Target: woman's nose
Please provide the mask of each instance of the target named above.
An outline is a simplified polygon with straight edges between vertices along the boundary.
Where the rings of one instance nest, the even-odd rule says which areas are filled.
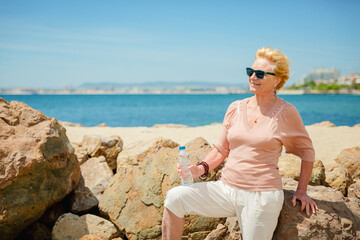
[[[257,80],[256,75],[255,77],[255,72],[248,78],[252,80]]]

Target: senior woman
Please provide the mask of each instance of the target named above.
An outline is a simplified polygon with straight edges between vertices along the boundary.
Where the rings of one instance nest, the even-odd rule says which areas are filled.
[[[165,201],[162,227],[163,233],[163,239],[180,240],[184,229],[184,214],[195,214],[207,217],[237,217],[241,230],[243,239],[252,240],[271,239],[277,223],[284,199],[281,178],[277,164],[284,145],[287,153],[298,155],[302,160],[300,177],[297,189],[292,198],[292,204],[296,206],[296,200],[300,200],[302,212],[305,208],[307,214],[316,212],[318,206],[307,194],[307,187],[311,174],[315,155],[311,140],[295,107],[291,104],[276,96],[276,92],[282,87],[289,78],[289,69],[290,61],[281,51],[266,47],[257,50],[255,60],[250,68],[246,69],[249,80],[250,91],[256,96],[233,102],[229,107],[225,115],[219,140],[200,165],[189,167],[194,178],[206,177],[208,171],[214,169],[227,157],[227,162],[223,168],[220,180],[207,182],[196,183],[190,187],[178,186],[168,191]]]

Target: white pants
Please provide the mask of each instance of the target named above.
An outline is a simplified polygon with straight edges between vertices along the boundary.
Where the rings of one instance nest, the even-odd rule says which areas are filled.
[[[189,187],[179,186],[168,191],[164,204],[164,206],[177,216],[182,218],[187,214],[193,214],[208,217],[231,217],[236,216],[238,220],[242,233],[243,240],[260,240],[271,239],[274,231],[277,225],[278,218],[283,205],[284,195],[282,190],[270,191],[250,191],[238,189],[229,186],[220,181],[205,182],[197,183]]]

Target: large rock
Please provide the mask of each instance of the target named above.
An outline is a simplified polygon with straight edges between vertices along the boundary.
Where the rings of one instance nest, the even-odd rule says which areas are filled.
[[[47,208],[59,201],[72,191],[79,181],[80,173],[79,165],[73,149],[66,135],[66,130],[53,118],[48,118],[42,113],[21,102],[13,101],[10,104],[0,97],[0,214],[0,239],[11,239],[15,236],[30,224],[40,218]]]
[[[216,229],[211,232],[205,239],[206,240],[232,240],[236,239],[237,240],[241,240],[242,238],[240,228],[236,217],[228,217],[226,220],[225,224],[219,224]]]
[[[354,148],[344,149],[335,160],[338,163],[346,167],[352,178],[356,180],[360,180],[360,147],[352,147]]]
[[[175,148],[180,145],[176,143],[169,139],[157,138],[157,139],[145,142],[136,142],[131,145],[127,146],[121,153],[120,152],[117,158],[117,162],[118,168],[121,168],[128,165],[137,165],[145,160],[146,156],[150,154],[156,153],[160,148]]]
[[[299,239],[359,239],[360,235],[360,208],[358,199],[343,197],[342,193],[331,188],[323,186],[308,186],[308,193],[315,201],[319,208],[316,214],[312,214],[308,216],[303,212],[300,211],[300,204],[299,200],[296,207],[293,206],[291,200],[295,190],[296,190],[298,182],[289,178],[283,179],[284,195],[285,196],[283,208],[280,214],[277,227],[274,233],[273,239],[287,239],[285,240]],[[207,236],[206,240],[215,239],[219,240],[236,239],[241,239],[238,225],[235,218],[227,218],[226,224],[219,224],[217,229]],[[231,238],[231,234],[236,234],[236,238],[234,235]]]
[[[356,237],[360,237],[360,218],[352,210],[353,206],[350,207],[349,199],[343,197],[342,193],[328,187],[322,186],[308,186],[308,193],[315,201],[319,208],[316,214],[312,214],[308,217],[304,212],[300,212],[300,205],[297,201],[297,206],[293,207],[291,200],[298,183],[292,179],[283,179],[283,183],[285,198],[284,204],[279,219],[278,225],[274,235],[274,239],[356,239]]]
[[[345,196],[347,196],[348,188],[353,182],[353,180],[350,175],[348,171],[344,166],[337,164],[330,164],[326,166],[325,171],[326,178],[325,180],[328,185],[333,188],[341,192]]]
[[[287,178],[291,178],[295,180],[299,180],[301,167],[301,159],[298,157],[292,154],[286,154],[286,155],[279,158],[278,164],[279,168],[279,172],[281,176]],[[320,160],[316,160],[314,163],[311,178],[309,183],[313,185],[320,185],[325,183],[325,169],[323,164]]]
[[[348,189],[348,197],[357,198],[360,200],[360,181],[357,182],[352,184],[351,184]]]
[[[93,235],[87,234],[89,235],[85,235],[79,240],[107,240],[104,236],[100,235]]]
[[[93,235],[89,234],[84,236],[79,240],[107,240],[107,238],[101,235]],[[123,240],[127,238],[125,237],[126,238],[119,237],[115,238],[112,238],[112,240]]]
[[[161,239],[161,225],[163,209],[163,204],[167,191],[171,188],[180,184],[180,180],[178,177],[176,167],[178,151],[178,144],[166,139],[158,139],[149,144],[143,144],[149,147],[140,151],[135,149],[132,157],[129,150],[121,159],[120,157],[123,153],[119,154],[118,160],[122,159],[118,164],[117,172],[111,184],[105,191],[100,201],[99,206],[100,211],[109,218],[126,234],[129,239]],[[193,239],[202,239],[214,229],[221,220],[194,216],[186,217],[186,224],[184,234],[189,236]],[[191,162],[194,164],[202,160],[211,149],[210,145],[202,138],[198,138],[185,145],[190,155]],[[216,171],[211,172],[210,180],[215,178]]]
[[[345,202],[347,206],[357,217],[357,222],[359,225],[360,221],[360,200],[359,198],[349,197],[345,199]],[[358,235],[358,239],[360,239],[359,228],[356,230],[359,232],[357,232],[359,236]]]
[[[207,240],[214,240],[218,239],[223,238],[227,231],[227,227],[224,224],[220,223],[215,230],[211,231],[209,235],[208,234],[206,238],[204,239]]]
[[[90,156],[85,148],[81,146],[81,144],[76,143],[72,143],[73,149],[74,147],[74,152],[77,157],[80,164],[80,165],[86,162],[89,158],[89,156]]]
[[[87,214],[80,217],[77,215],[69,213],[66,213],[59,218],[56,223],[52,231],[52,240],[76,239],[80,239],[84,236],[89,234],[94,235],[100,235],[107,240],[112,239],[121,235],[121,234],[114,224],[107,220],[97,216],[91,214]]]
[[[84,236],[79,240],[107,240],[107,238],[103,237],[105,236],[99,235],[93,235],[89,234]],[[112,240],[123,240],[127,238],[125,237],[126,238],[119,237],[117,238],[112,238]]]
[[[116,161],[118,154],[122,151],[123,147],[123,143],[122,139],[118,136],[103,137],[98,135],[85,135],[83,138],[81,145],[82,148],[86,149],[88,153],[91,157],[95,157],[104,156],[108,164],[112,170],[116,169],[117,166]]]
[[[97,206],[102,195],[106,188],[108,187],[113,176],[114,175],[112,171],[105,160],[104,155],[99,157],[90,159],[80,166],[81,170],[81,177],[79,183],[73,192],[70,198],[71,207],[71,211],[75,213],[79,213],[86,212]]]

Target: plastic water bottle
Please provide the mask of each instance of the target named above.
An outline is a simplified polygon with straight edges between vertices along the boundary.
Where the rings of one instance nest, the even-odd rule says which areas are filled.
[[[188,167],[190,166],[190,161],[189,154],[186,152],[185,147],[186,146],[180,146],[179,149],[180,150],[178,156],[179,166],[181,170],[182,174],[181,177],[181,181],[183,186],[189,186],[193,184],[194,183],[193,179],[192,174]]]

